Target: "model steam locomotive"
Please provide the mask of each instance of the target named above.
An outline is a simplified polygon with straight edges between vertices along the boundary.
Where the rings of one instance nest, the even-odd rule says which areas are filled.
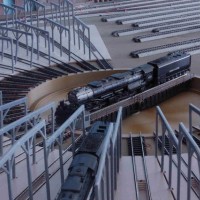
[[[80,147],[76,153],[70,166],[68,170],[68,176],[61,188],[60,195],[59,193],[58,199],[67,200],[85,200],[89,193],[92,194],[92,192],[90,193],[91,188],[94,182],[94,179],[98,168],[99,160],[100,156],[102,152],[102,145],[105,137],[108,131],[109,124],[110,123],[106,122],[99,121],[94,123],[88,133]]]
[[[163,57],[157,59],[135,68],[129,71],[122,73],[117,73],[110,76],[104,79],[98,81],[94,81],[89,83],[83,87],[79,87],[74,89],[68,93],[68,101],[61,101],[56,111],[56,120],[59,124],[65,121],[80,105],[85,104],[86,110],[92,112],[107,106],[116,102],[127,98],[150,88],[166,82],[172,79],[182,75],[189,71],[191,62],[191,56],[184,52],[176,52]]]

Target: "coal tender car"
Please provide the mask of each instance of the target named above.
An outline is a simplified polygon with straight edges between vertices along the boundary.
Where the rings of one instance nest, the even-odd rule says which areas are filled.
[[[89,194],[93,184],[94,184],[94,179],[98,168],[99,162],[103,147],[103,142],[106,135],[108,131],[109,125],[109,124],[110,123],[106,122],[99,121],[94,123],[89,131],[88,135],[86,137],[80,147],[76,152],[71,164],[68,170],[68,176],[63,185],[61,186],[61,190],[59,195],[57,199],[62,200],[83,200],[87,199],[88,194]]]
[[[86,110],[92,112],[107,106],[116,102],[127,98],[150,88],[166,82],[172,79],[182,75],[189,71],[191,62],[191,56],[184,52],[176,52],[163,57],[157,59],[135,68],[129,71],[122,73],[117,73],[110,76],[104,79],[98,81],[94,81],[89,83],[83,87],[79,87],[74,89],[68,93],[68,101],[61,101],[56,111],[56,117],[57,123],[61,123],[67,119],[80,105],[85,104]]]

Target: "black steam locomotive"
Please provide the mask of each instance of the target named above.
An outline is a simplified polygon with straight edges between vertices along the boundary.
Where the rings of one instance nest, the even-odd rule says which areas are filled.
[[[80,147],[76,153],[70,166],[68,170],[68,176],[64,183],[61,187],[61,189],[60,193],[58,197],[59,200],[85,200],[89,193],[92,195],[92,192],[90,193],[91,188],[94,182],[94,179],[98,168],[99,160],[102,150],[103,142],[108,130],[109,124],[110,123],[106,122],[99,121],[94,123],[88,133]]]
[[[117,73],[110,76],[104,79],[98,81],[94,81],[89,83],[83,87],[79,87],[74,89],[68,93],[68,101],[61,101],[56,111],[56,117],[57,123],[61,123],[65,121],[80,105],[85,104],[86,110],[92,112],[129,97],[155,86],[166,82],[172,79],[180,76],[186,73],[190,68],[191,60],[191,56],[184,52],[176,52],[163,57],[157,59],[135,68],[129,71],[122,73]]]

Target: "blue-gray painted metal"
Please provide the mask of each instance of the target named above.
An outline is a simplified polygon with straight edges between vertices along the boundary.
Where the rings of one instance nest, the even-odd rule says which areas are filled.
[[[194,105],[193,104],[189,104],[189,131],[191,135],[193,135],[192,131],[193,121],[193,116],[192,118],[193,115],[191,114],[196,113],[200,118],[200,109]]]
[[[30,160],[30,156],[31,142],[38,132],[41,133],[39,134],[43,137],[43,141],[45,144],[46,134],[46,127],[45,120],[42,120],[40,123],[35,126],[30,130],[12,146],[10,150],[1,158],[0,163],[0,168],[4,170],[7,175],[8,187],[9,196],[9,200],[13,200],[12,181],[12,175],[13,165],[16,163],[12,161],[15,160],[14,156],[18,149],[23,149],[26,155],[27,165],[28,184],[29,190],[29,199],[32,200],[33,200],[32,180],[31,171]]]
[[[13,25],[16,18],[16,11],[13,7],[0,3],[0,7],[2,7],[4,11],[4,13],[6,16],[6,27],[8,27],[8,19],[11,12],[12,20],[11,18],[12,22]]]
[[[62,155],[63,149],[63,145],[62,147],[63,140],[63,136],[66,131],[69,128],[71,130],[72,142],[73,156],[75,152],[74,150],[75,148],[75,144],[74,135],[76,130],[76,126],[80,121],[83,122],[82,125],[82,134],[86,135],[85,134],[85,120],[84,122],[85,116],[85,109],[84,105],[81,105],[76,111],[58,128],[54,134],[50,136],[46,142],[45,150],[44,150],[45,170],[46,183],[47,199],[49,200],[51,199],[50,192],[49,174],[48,163],[48,156],[51,149],[54,144],[57,143],[59,148],[60,169],[61,184],[65,183],[64,182],[64,178],[63,159]]]
[[[55,18],[56,18],[56,22],[58,22],[58,18],[59,20],[60,25],[61,23],[61,16],[62,18],[61,11],[61,6],[58,4],[51,2],[51,10],[52,20],[54,20],[54,15],[54,13],[56,17]],[[58,16],[59,14],[59,18]]]
[[[25,104],[27,108],[27,97],[25,97],[20,99],[4,104],[0,106],[0,112],[2,112],[3,111],[11,108],[21,104]],[[5,118],[5,115],[4,116]]]
[[[168,133],[168,137],[169,136],[173,133],[173,137],[169,137],[169,142],[171,143],[170,148],[169,154],[169,158],[171,158],[173,153],[172,148],[175,147],[177,151],[177,164],[175,163],[177,166],[177,200],[180,200],[181,198],[180,192],[181,182],[182,169],[181,168],[183,159],[182,158],[182,149],[183,137],[187,145],[186,150],[187,148],[188,161],[186,166],[187,168],[186,182],[187,192],[187,197],[185,197],[189,200],[191,199],[191,183],[192,175],[191,177],[192,171],[192,158],[194,153],[197,157],[198,169],[199,178],[198,176],[197,179],[198,181],[200,178],[200,150],[197,144],[194,140],[192,136],[192,112],[194,112],[199,115],[200,115],[200,109],[195,106],[191,104],[190,105],[189,113],[190,123],[190,128],[189,132],[181,122],[179,125],[179,135],[177,140],[175,136],[164,115],[159,107],[156,108],[157,111],[156,116],[156,156],[159,163],[160,164],[158,157],[158,129],[159,119],[161,119],[161,127],[164,134]],[[161,157],[164,157],[164,153],[163,149],[165,145],[165,141],[162,140],[162,146]],[[200,186],[198,183],[198,194],[197,196],[200,200]],[[169,188],[171,188],[171,180],[170,175],[168,181]],[[163,164],[162,166],[163,159],[161,159],[161,171],[163,171]],[[172,161],[175,162],[174,160],[170,159],[169,160],[169,166],[171,165]],[[170,174],[172,169],[170,167],[169,170],[169,176]],[[163,133],[162,136],[164,136]]]
[[[11,53],[11,61],[12,65],[11,63],[12,67],[12,72],[13,74],[15,70],[14,67],[14,62],[13,47],[13,39],[6,37],[0,37],[1,42],[2,40],[1,54],[1,58],[3,61],[4,55],[4,47],[5,49],[3,42],[4,44],[4,41],[10,42],[11,48],[10,47]]]
[[[164,171],[164,167],[165,147],[165,134],[167,134],[169,138],[169,170],[168,183],[169,189],[171,189],[172,175],[172,161],[173,149],[173,145],[178,151],[178,140],[176,137],[174,132],[168,122],[161,110],[160,107],[157,106],[156,109],[156,157],[158,161],[161,165],[161,169],[162,173]],[[161,157],[161,164],[158,158],[158,145],[159,127],[159,121],[160,119],[161,129],[162,140]]]
[[[25,11],[24,7],[17,5],[14,4],[12,5],[15,10],[16,14],[16,20],[21,18],[22,17],[18,15],[21,14],[22,11],[24,13],[23,17],[25,17]]]
[[[106,181],[105,184],[102,185],[101,183],[103,179],[105,182],[106,177],[110,175],[111,174],[106,173],[107,157],[110,146],[110,140],[112,136],[114,127],[113,126],[112,122],[109,127],[108,132],[106,136],[105,141],[104,141],[102,149],[103,149],[99,162],[98,169],[95,179],[95,183],[94,187],[95,193],[95,199],[102,200],[100,199],[107,199],[107,197],[105,198],[105,196],[109,195],[110,191],[106,190],[107,193],[102,193],[98,190],[101,190],[99,189],[106,185],[106,188],[108,189],[109,184],[110,183]],[[110,176],[109,178],[111,178]]]
[[[10,32],[14,34],[12,35],[16,38],[16,42],[15,57],[15,64],[17,61],[18,54],[18,50],[19,44],[18,46],[19,40],[23,34],[24,36],[25,34],[26,40],[26,47],[28,51],[28,38],[26,37],[30,36],[31,40],[31,51],[30,66],[32,66],[33,49],[33,34],[13,28],[6,27],[0,26],[0,33],[2,36],[6,36],[4,34],[6,33],[7,36],[8,32]]]
[[[53,134],[55,129],[54,124],[55,118],[54,120],[55,107],[56,109],[55,103],[51,103],[35,111],[30,113],[6,126],[0,129],[0,136],[2,136],[5,134],[9,134],[8,132],[12,131],[11,138],[14,144],[16,142],[15,137],[16,139],[16,134],[22,125],[25,124],[25,134],[27,131],[27,127],[29,124],[32,128],[33,127],[42,120],[40,118],[41,114],[42,114],[48,111],[51,111],[51,117],[52,115],[51,122],[51,134]],[[35,146],[33,146],[33,163],[35,163]],[[0,143],[2,147],[2,154],[3,152],[3,143]],[[0,113],[2,113],[1,111]]]
[[[0,131],[1,133],[1,131],[4,127],[3,128],[4,124],[4,120],[7,115],[7,114],[11,108],[15,107],[19,105],[24,104],[24,109],[25,113],[24,113],[26,116],[27,112],[27,98],[25,97],[26,98],[22,98],[6,104],[2,104],[0,107]],[[1,157],[3,154],[3,134],[0,133],[0,155]],[[13,139],[12,141],[14,141]]]
[[[45,5],[42,5],[44,4],[37,2],[39,1],[34,0],[30,0],[32,1],[32,4],[33,2],[36,8],[37,16],[36,14],[37,18],[37,27],[39,27],[39,10],[42,9],[43,13],[43,17],[46,18],[46,9]],[[46,27],[44,22],[44,28],[46,31]],[[31,17],[32,19],[32,16]]]
[[[64,26],[68,25],[66,23],[65,16],[65,12],[66,14],[65,10],[67,7],[67,16],[69,30],[71,26],[70,21],[70,10],[72,12],[72,16],[74,16],[74,7],[72,3],[70,1],[66,0],[62,0],[61,6],[62,5],[63,6],[64,20]]]
[[[116,189],[117,185],[117,173],[119,170],[119,162],[121,155],[121,143],[118,141],[121,140],[121,128],[122,112],[122,108],[120,107],[117,118],[116,123],[110,123],[109,129],[103,144],[103,151],[102,151],[99,163],[97,174],[96,174],[94,187],[95,199],[99,200],[108,199],[114,200],[114,190]]]
[[[198,146],[192,137],[191,133],[188,132],[188,131],[183,124],[184,123],[180,123],[179,126],[179,147],[178,172],[178,184],[177,199],[180,200],[180,194],[181,176],[181,162],[182,144],[183,138],[185,139],[187,144],[188,158],[188,164],[187,183],[187,200],[190,200],[191,198],[191,178],[192,160],[193,154],[195,154],[197,158],[198,166],[198,175],[199,173],[198,181],[200,178],[200,150]],[[198,183],[198,187],[199,197],[200,200],[200,186]],[[198,110],[199,112],[199,109]]]
[[[0,107],[3,103],[2,97],[3,99],[2,91],[0,91]]]
[[[44,4],[37,2],[39,1],[31,0],[24,0],[24,8],[25,10],[30,12],[30,21],[32,26],[33,22],[33,11],[32,13],[33,9],[35,9],[37,13],[36,17],[37,15],[37,27],[39,27],[39,13],[40,7],[43,11],[43,18],[46,18],[46,9],[45,5],[42,5]],[[44,23],[44,27],[46,31],[46,27]]]
[[[62,37],[63,31],[67,31],[68,33],[68,52],[69,50],[68,57],[69,61],[71,57],[71,47],[70,40],[71,42],[70,30],[62,25],[58,23],[53,21],[53,20],[46,18],[44,18],[45,24],[47,25],[49,23],[51,27],[52,31],[52,51],[54,51],[54,28],[57,27],[59,31],[60,35],[60,48],[59,46],[60,52],[60,56],[62,56],[62,50],[63,52],[62,48],[63,50],[62,45]]]
[[[48,43],[48,56],[49,66],[51,62],[51,58],[50,43],[50,39],[49,32],[40,28],[36,27],[33,26],[19,21],[18,20],[15,22],[17,26],[17,28],[21,29],[22,28],[27,32],[31,31],[32,34],[34,32],[36,36],[37,40],[37,58],[39,59],[40,52],[39,37],[41,36],[42,38],[45,37],[45,44],[47,39]],[[32,61],[33,47],[33,41],[31,44],[31,59]],[[27,40],[26,42],[28,42]]]
[[[88,44],[89,55],[89,59],[91,59],[91,48],[90,33],[90,28],[82,21],[75,16],[74,15],[73,21],[74,19],[74,27],[76,23],[77,24],[78,38],[78,45],[80,50],[80,40],[82,37],[84,52],[85,55],[85,49]],[[87,30],[87,32],[88,36],[85,35],[85,30]],[[88,40],[88,42],[86,42],[86,37]]]

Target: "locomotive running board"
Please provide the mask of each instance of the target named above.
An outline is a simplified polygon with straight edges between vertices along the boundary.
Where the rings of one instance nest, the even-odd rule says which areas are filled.
[[[167,82],[152,88],[145,91],[134,96],[133,96],[121,101],[106,107],[100,110],[90,113],[90,120],[93,121],[109,115],[116,112],[119,108],[120,107],[127,107],[132,105],[136,103],[143,103],[145,99],[154,95],[156,95],[162,92],[172,88],[178,85],[185,83],[193,78],[195,76],[192,74],[188,73],[182,76],[171,80]]]

